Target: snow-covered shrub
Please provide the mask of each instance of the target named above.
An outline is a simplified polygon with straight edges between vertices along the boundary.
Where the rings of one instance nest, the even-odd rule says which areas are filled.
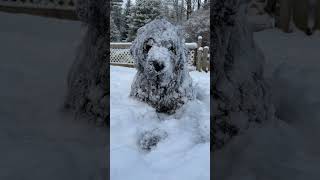
[[[108,35],[109,27],[108,2],[103,0],[78,0],[76,8],[79,17],[82,22],[84,22],[87,27],[87,31],[79,48],[74,64],[72,65],[68,75],[68,86],[65,104],[65,108],[74,112],[78,115],[83,115],[94,120],[100,124],[106,122],[109,115],[107,112],[108,106],[109,85],[107,77],[108,73],[107,71],[109,62],[106,61],[106,57],[109,56],[109,39]]]
[[[164,19],[156,19],[139,29],[137,36],[132,45],[130,51],[134,59],[134,63],[137,70],[137,73],[132,84],[130,96],[147,103],[153,107],[159,112],[172,114],[179,108],[189,100],[194,98],[194,93],[191,78],[187,69],[187,55],[185,49],[185,43],[183,37],[183,33],[176,27],[166,20]]]
[[[211,1],[213,9],[212,20],[211,41],[212,73],[212,85],[211,89],[212,97],[212,113],[213,122],[211,125],[211,144],[214,150],[221,148],[235,136],[245,132],[248,128],[259,125],[268,120],[272,119],[274,115],[269,90],[263,74],[264,64],[264,57],[262,53],[256,45],[253,39],[253,34],[248,26],[244,13],[246,5],[242,0],[228,0],[224,1],[218,0]]]

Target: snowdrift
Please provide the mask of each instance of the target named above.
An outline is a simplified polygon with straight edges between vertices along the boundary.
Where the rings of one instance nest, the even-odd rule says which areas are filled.
[[[197,72],[190,72],[191,76],[198,89],[198,98],[186,104],[173,115],[168,115],[156,113],[156,110],[144,103],[133,99],[129,97],[131,83],[136,72],[135,69],[111,66],[110,101],[111,118],[110,127],[110,149],[111,179],[115,180],[130,179],[158,179],[175,180],[176,178],[188,180],[209,179],[210,175],[209,133],[210,124],[209,120],[210,112],[210,98],[209,91],[210,87],[209,74]],[[159,128],[167,131],[167,138],[159,142],[156,147],[149,152],[142,151],[138,146],[138,140],[141,133],[155,128]]]

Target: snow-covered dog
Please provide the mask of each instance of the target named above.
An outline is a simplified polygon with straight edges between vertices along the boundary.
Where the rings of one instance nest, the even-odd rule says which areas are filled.
[[[131,91],[130,96],[145,102],[155,108],[157,112],[172,114],[179,108],[189,100],[194,99],[194,91],[192,85],[192,81],[187,68],[187,54],[185,50],[185,44],[182,32],[177,27],[173,25],[165,19],[156,19],[147,24],[139,29],[136,38],[131,47],[130,52],[134,59],[134,63],[137,70],[137,73],[131,87]]]

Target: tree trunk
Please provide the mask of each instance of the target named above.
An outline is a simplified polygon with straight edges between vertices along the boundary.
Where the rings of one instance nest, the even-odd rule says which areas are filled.
[[[201,5],[201,0],[198,0],[198,9],[200,9]]]
[[[289,32],[290,30],[290,24],[292,13],[292,8],[293,0],[280,0],[280,28],[285,32]]]
[[[187,18],[188,20],[190,16],[192,11],[192,5],[191,0],[187,0]]]
[[[180,15],[179,10],[179,5],[178,0],[174,0],[174,6],[176,14],[176,21],[178,24],[179,20],[179,13]]]

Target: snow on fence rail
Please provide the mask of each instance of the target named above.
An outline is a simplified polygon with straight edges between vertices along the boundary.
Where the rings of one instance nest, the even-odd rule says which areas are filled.
[[[191,67],[196,66],[196,70],[201,71],[205,71],[205,72],[209,71],[209,47],[201,47],[202,41],[202,37],[199,37],[198,42],[199,43],[186,43],[186,47],[188,50],[188,65]],[[134,65],[134,61],[131,55],[130,54],[130,47],[132,43],[130,42],[119,43],[115,42],[111,42],[110,45],[110,64],[113,65],[129,67],[133,67]]]

